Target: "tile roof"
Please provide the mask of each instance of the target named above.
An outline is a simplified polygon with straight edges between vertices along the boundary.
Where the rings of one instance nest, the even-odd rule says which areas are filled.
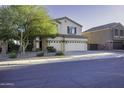
[[[63,17],[54,19],[56,21],[62,20],[63,19],[67,19],[76,24],[82,27],[82,25],[69,18],[67,17]]]
[[[95,31],[98,30],[96,31],[106,29],[111,29],[118,25],[122,25],[119,23],[113,22],[115,23],[111,23],[99,26],[91,28],[83,32],[88,32]]]

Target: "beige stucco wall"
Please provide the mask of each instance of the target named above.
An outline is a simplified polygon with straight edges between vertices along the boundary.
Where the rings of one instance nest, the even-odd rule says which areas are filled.
[[[62,20],[58,20],[62,23],[58,25],[58,30],[59,34],[67,34],[67,26],[72,26],[77,28],[77,32],[76,35],[81,35],[82,33],[82,27],[74,23],[67,19],[60,19]]]
[[[106,30],[100,31],[89,32],[85,32],[81,33],[88,39],[88,44],[105,44],[107,42],[112,41],[112,30],[108,29],[104,29]]]

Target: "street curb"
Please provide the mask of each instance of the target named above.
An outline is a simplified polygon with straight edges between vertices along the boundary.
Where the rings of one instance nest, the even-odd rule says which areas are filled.
[[[68,56],[56,56],[52,57],[54,56],[48,57],[38,57],[25,59],[21,60],[23,59],[17,60],[19,59],[13,60],[12,60],[0,62],[0,67],[3,66],[7,66],[16,65],[20,66],[21,65],[30,65],[39,64],[52,63],[64,61],[69,61],[82,60],[86,60],[99,59],[99,57],[104,57],[104,55],[100,55],[104,53],[98,53],[96,54],[92,54],[82,55]],[[114,54],[107,54],[106,52],[106,57],[107,55],[110,56],[114,56]]]

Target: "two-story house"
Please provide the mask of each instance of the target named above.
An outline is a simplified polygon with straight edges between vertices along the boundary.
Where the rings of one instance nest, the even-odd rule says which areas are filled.
[[[53,20],[57,23],[58,35],[56,38],[49,38],[46,40],[47,44],[47,46],[52,46],[58,51],[83,51],[87,50],[87,39],[82,36],[82,25],[81,25],[78,23],[67,17],[61,17],[63,18],[58,18]],[[39,37],[36,38],[37,42],[35,42],[35,48],[33,49],[38,49],[44,46],[41,41]]]
[[[109,50],[114,49],[124,49],[124,26],[122,24],[118,23],[111,23],[109,24],[103,25],[95,27],[94,27],[83,32],[83,34],[86,38],[87,36],[88,42],[88,47],[90,50],[105,49],[111,49]]]

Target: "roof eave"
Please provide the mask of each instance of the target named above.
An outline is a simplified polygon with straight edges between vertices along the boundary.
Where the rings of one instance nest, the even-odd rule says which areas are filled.
[[[69,18],[65,16],[66,17],[57,18],[53,20],[56,20],[67,19],[81,27],[84,27],[82,25],[76,22]]]
[[[107,30],[111,29],[110,30],[113,28],[105,28],[105,29],[93,30],[95,31],[90,30],[82,32],[83,33],[90,33],[100,31]]]

